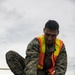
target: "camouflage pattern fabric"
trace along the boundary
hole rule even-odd
[[[24,72],[25,65],[24,58],[14,51],[10,51],[6,53],[6,61],[8,65],[12,72],[16,75],[25,75]]]
[[[26,57],[24,58],[17,53],[13,51],[10,51],[6,53],[6,60],[8,65],[13,73],[19,75],[48,75],[47,72],[47,68],[48,70],[49,66],[50,68],[52,63],[50,58],[48,58],[52,55],[50,54],[55,51],[55,49],[54,45],[48,46],[46,47],[46,51],[44,65],[44,69],[42,70],[37,70],[38,60],[39,50],[40,52],[39,47],[40,49],[40,45],[37,39],[36,38],[34,39],[28,44],[26,52]],[[67,67],[67,55],[66,50],[64,44],[62,48],[62,49],[56,61],[55,68],[55,74],[53,75],[65,75]]]

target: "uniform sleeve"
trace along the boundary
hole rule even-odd
[[[53,75],[65,75],[67,67],[67,55],[66,50],[64,44],[59,55],[56,61],[55,68],[55,74]]]
[[[26,65],[24,70],[25,74],[26,75],[37,75],[37,67],[38,61],[39,47],[39,41],[38,43],[37,39],[33,39],[29,44],[27,48],[26,52],[25,65]]]

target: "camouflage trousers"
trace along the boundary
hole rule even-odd
[[[10,51],[6,53],[6,61],[9,67],[14,74],[15,75],[25,75],[24,71],[25,65],[25,59],[20,55],[16,52],[14,51]]]
[[[10,69],[14,74],[15,75],[26,75],[24,71],[25,65],[25,59],[20,55],[16,52],[14,51],[10,51],[6,53],[6,61]],[[41,70],[37,70],[37,75],[47,75],[47,73],[45,71]]]

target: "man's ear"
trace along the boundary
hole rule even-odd
[[[57,36],[59,33],[59,29],[57,32]]]

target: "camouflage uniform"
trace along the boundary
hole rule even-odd
[[[7,52],[6,56],[6,60],[8,65],[13,73],[16,75],[49,75],[47,73],[47,69],[51,67],[52,62],[50,57],[53,51],[54,53],[55,49],[54,45],[48,46],[46,48],[45,58],[44,65],[44,69],[42,70],[37,70],[38,60],[39,50],[40,52],[39,47],[40,49],[40,45],[37,39],[36,38],[34,39],[29,43],[26,51],[26,55],[25,59],[17,53],[13,51],[11,51]],[[53,75],[65,75],[65,74],[67,67],[67,55],[64,44],[62,48],[62,49],[56,61],[55,68],[55,74]]]

